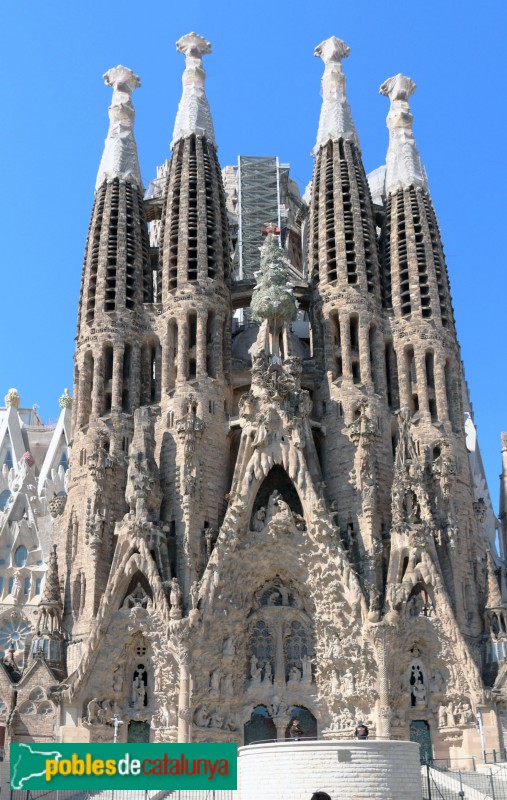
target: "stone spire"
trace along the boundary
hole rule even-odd
[[[315,154],[328,140],[349,139],[359,146],[357,133],[352,119],[350,107],[346,95],[346,80],[342,67],[342,59],[348,56],[350,49],[344,42],[334,36],[320,43],[315,49],[315,56],[322,58],[326,67],[322,79],[322,95],[323,99],[316,144],[314,150]]]
[[[495,567],[490,550],[487,547],[487,576],[488,580],[487,585],[487,589],[486,608],[490,609],[502,607],[503,604],[499,587],[495,572]]]
[[[505,531],[507,527],[507,433],[503,432],[501,434],[501,447],[502,467],[502,471],[500,475],[500,501],[499,516]]]
[[[415,91],[416,85],[412,79],[401,74],[397,74],[384,82],[380,88],[380,93],[390,99],[391,105],[387,120],[387,126],[390,132],[390,138],[386,161],[386,180],[385,191],[387,196],[399,189],[405,189],[411,186],[420,187],[428,191],[427,177],[415,141],[412,128],[413,120],[408,101]]]
[[[202,62],[202,56],[212,52],[210,43],[198,34],[192,32],[180,38],[176,44],[177,51],[186,55],[185,69],[182,78],[183,90],[176,117],[171,148],[180,140],[194,134],[205,135],[210,143],[215,144],[213,125],[209,104],[205,92],[205,81],[206,75]]]
[[[40,614],[37,629],[37,633],[42,633],[46,632],[53,633],[59,630],[61,626],[62,605],[59,581],[56,546],[53,546],[50,556],[43,593],[40,604]]]
[[[142,190],[143,186],[139,166],[137,148],[133,132],[135,112],[131,99],[132,92],[141,85],[140,78],[129,69],[120,65],[109,70],[104,76],[105,83],[113,88],[113,96],[111,105],[109,109],[110,125],[97,177],[95,189],[98,190],[104,181],[110,181],[116,178],[134,183]]]

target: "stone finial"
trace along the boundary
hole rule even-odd
[[[314,149],[316,153],[328,140],[351,139],[358,147],[359,143],[357,133],[352,119],[350,107],[346,95],[346,80],[342,67],[342,60],[349,55],[350,49],[343,41],[333,36],[319,44],[315,49],[314,55],[323,59],[325,67],[322,79],[322,95],[323,99],[316,144]]]
[[[63,395],[59,399],[59,405],[62,410],[66,408],[70,409],[72,407],[73,401],[72,397],[70,396],[70,392],[68,388],[66,388]]]
[[[8,391],[5,397],[5,403],[6,407],[11,407],[19,408],[20,402],[20,397],[16,388],[12,388],[8,390]]]
[[[61,598],[58,568],[56,545],[53,545],[50,555],[43,593],[41,600],[40,605],[52,606],[56,605],[61,607]]]
[[[426,173],[421,161],[412,130],[413,119],[408,101],[415,91],[416,85],[410,77],[399,74],[385,81],[380,88],[380,94],[390,98],[391,105],[387,120],[387,124],[390,134],[390,138],[386,161],[386,177],[385,191],[387,195],[401,189],[416,186],[429,190]]]
[[[143,188],[138,159],[137,148],[133,132],[135,113],[131,98],[132,92],[141,85],[140,78],[129,69],[120,65],[105,72],[104,79],[105,84],[113,88],[112,102],[109,111],[110,125],[96,181],[96,191],[105,180],[109,181],[117,178],[135,183],[139,188]]]
[[[202,62],[202,56],[212,52],[210,43],[201,36],[193,32],[180,38],[176,44],[177,51],[186,55],[185,69],[182,78],[183,90],[176,117],[171,145],[172,148],[180,139],[185,138],[193,134],[205,135],[210,143],[215,144],[213,124],[209,104],[205,92],[205,81],[206,75]]]
[[[500,590],[496,576],[495,566],[492,555],[488,547],[486,552],[487,574],[487,589],[486,608],[497,608],[503,606]]]
[[[502,451],[507,450],[507,433],[503,432],[501,432],[501,449]]]

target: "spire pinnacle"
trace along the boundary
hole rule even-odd
[[[135,113],[131,98],[132,92],[141,85],[140,78],[129,69],[120,65],[105,72],[104,79],[105,84],[113,88],[112,102],[109,111],[110,125],[96,181],[96,191],[105,180],[112,180],[117,178],[134,182],[142,190],[142,181],[139,166],[137,148],[133,132]]]
[[[177,51],[186,55],[185,69],[182,78],[183,90],[176,117],[171,148],[181,139],[194,134],[206,135],[207,139],[213,144],[215,143],[213,124],[209,104],[205,92],[205,81],[206,75],[202,62],[202,56],[212,53],[211,44],[197,33],[192,32],[180,38],[176,44]]]
[[[342,67],[342,60],[349,55],[350,49],[343,41],[333,36],[317,46],[314,53],[316,57],[320,57],[325,65],[322,81],[322,93],[323,100],[316,143],[314,153],[329,140],[336,140],[340,138],[353,140],[357,146],[359,145],[357,133],[352,119],[350,107],[346,95],[346,80]]]
[[[415,91],[416,85],[411,78],[398,73],[384,82],[380,88],[380,94],[389,97],[391,104],[389,113],[387,117],[387,126],[390,132],[390,138],[386,161],[386,194],[390,194],[401,188],[407,188],[413,185],[429,190],[426,173],[421,161],[412,130],[413,119],[408,101]]]

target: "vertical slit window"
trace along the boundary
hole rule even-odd
[[[202,142],[202,146],[204,169],[204,183],[206,206],[206,237],[207,259],[207,271],[208,277],[215,278],[217,273],[217,258],[215,241],[216,231],[216,220],[213,189],[212,170],[208,145],[207,141],[203,137]]]
[[[120,189],[119,179],[114,179],[110,185],[110,209],[108,230],[106,272],[105,279],[105,293],[104,310],[107,312],[114,311],[116,306],[118,240],[119,209]]]
[[[188,179],[188,208],[187,229],[188,233],[187,240],[188,245],[187,258],[187,277],[188,281],[195,281],[198,277],[198,219],[197,196],[198,192],[197,185],[197,167],[196,136],[192,135],[189,140]]]
[[[333,142],[329,141],[326,147],[325,168],[325,200],[326,244],[327,274],[328,283],[337,279],[336,259],[336,246],[335,233],[334,210],[334,199],[333,182],[334,178],[333,161]]]
[[[343,224],[345,244],[345,252],[347,272],[347,283],[352,284],[357,284],[357,272],[354,233],[353,213],[352,206],[350,180],[346,155],[345,148],[351,146],[340,139],[338,143],[339,149],[339,162],[342,197],[343,219]]]
[[[96,291],[100,246],[100,242],[107,186],[105,182],[100,189],[96,201],[96,212],[93,217],[89,234],[89,240],[86,257],[89,258],[88,288],[86,306],[86,320],[88,324],[92,324],[94,319],[95,311]]]

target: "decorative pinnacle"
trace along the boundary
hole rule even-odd
[[[182,78],[183,90],[176,117],[171,148],[181,139],[194,134],[205,135],[210,143],[215,144],[214,130],[208,101],[205,92],[205,83],[206,75],[202,62],[202,56],[212,53],[211,43],[196,33],[192,32],[180,38],[176,44],[177,51],[186,55],[185,69]]]
[[[12,388],[8,390],[8,391],[5,397],[5,403],[6,407],[12,406],[16,408],[19,408],[20,401],[20,397],[16,388]]]
[[[346,43],[334,36],[320,43],[315,49],[314,55],[323,59],[325,68],[322,80],[322,92],[323,102],[320,117],[315,152],[330,140],[349,139],[359,146],[358,136],[352,119],[351,112],[346,95],[346,80],[342,67],[342,60],[349,55],[350,49]]]
[[[105,72],[104,79],[105,84],[113,88],[112,102],[109,111],[110,125],[96,181],[96,191],[105,180],[109,181],[117,178],[135,183],[139,188],[143,188],[138,159],[137,148],[133,132],[135,113],[131,98],[132,92],[141,85],[139,77],[129,69],[120,65]]]
[[[68,388],[66,388],[63,395],[60,396],[59,401],[59,405],[61,409],[67,408],[71,408],[73,401]]]
[[[387,120],[387,126],[390,132],[390,138],[386,161],[386,178],[385,191],[387,195],[401,188],[408,188],[413,185],[429,190],[426,173],[422,164],[412,131],[413,118],[408,101],[415,91],[416,85],[410,77],[398,74],[384,82],[380,88],[379,93],[390,98],[391,105]]]

